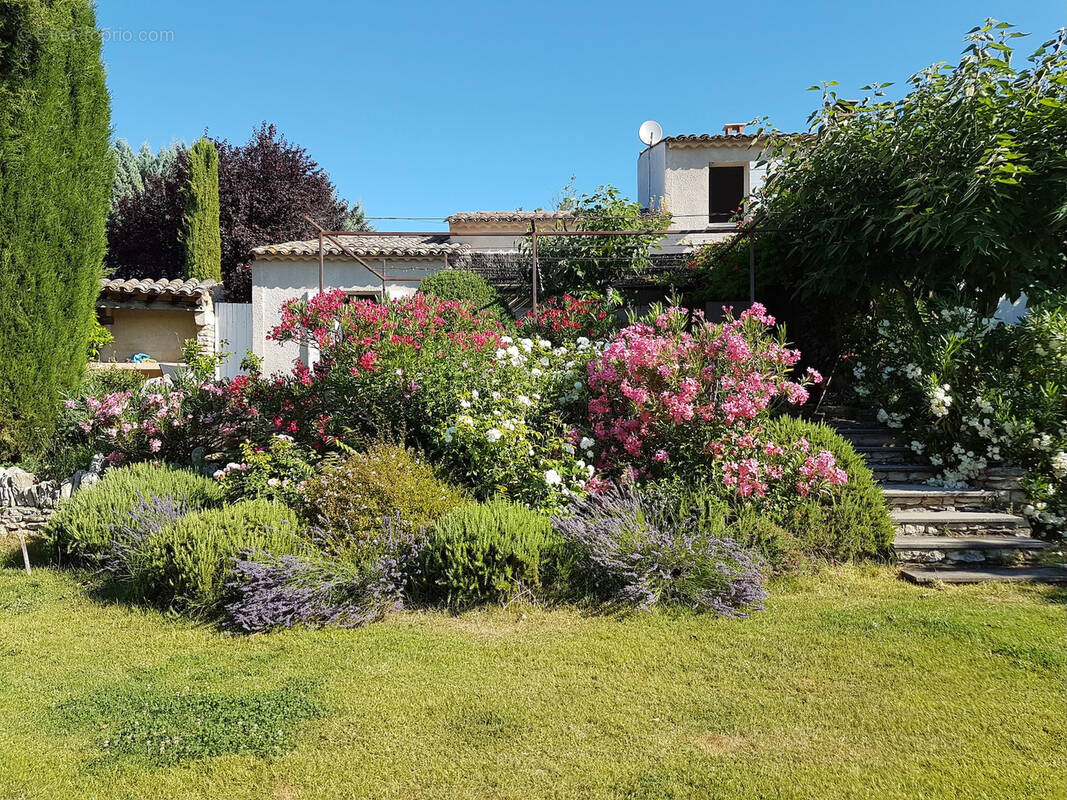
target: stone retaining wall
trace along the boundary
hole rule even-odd
[[[1002,502],[1009,505],[1026,503],[1028,497],[1022,487],[1022,480],[1025,475],[1025,469],[1009,466],[991,466],[984,470],[981,476],[968,482],[975,488],[994,491]]]
[[[0,469],[0,536],[30,536],[44,528],[59,501],[76,491],[97,482],[103,469],[103,456],[94,457],[90,470],[81,470],[63,481],[37,481],[35,476],[17,467]]]

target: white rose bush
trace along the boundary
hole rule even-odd
[[[477,388],[459,389],[458,412],[447,417],[435,433],[431,446],[444,463],[464,472],[467,480],[488,497],[496,492],[537,508],[557,508],[569,498],[585,494],[587,484],[594,475],[592,439],[583,439],[563,418],[559,410],[587,400],[586,364],[602,347],[585,338],[557,346],[544,339],[503,337]]]

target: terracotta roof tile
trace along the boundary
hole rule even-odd
[[[447,234],[430,236],[398,236],[346,235],[337,237],[344,245],[358,255],[365,257],[403,257],[436,256],[464,253],[469,249],[467,245],[450,242]],[[319,245],[318,239],[288,242],[257,247],[251,251],[257,260],[281,260],[297,258],[317,257]],[[331,256],[345,255],[344,251],[327,238],[324,242],[324,254]]]
[[[570,219],[574,216],[573,212],[554,210],[518,210],[514,211],[481,211],[456,213],[445,219],[449,223],[462,222],[528,222],[536,220],[555,220]]]
[[[728,146],[749,146],[758,140],[763,141],[770,138],[770,134],[736,134],[732,135],[722,134],[708,134],[684,134],[666,137],[662,141],[669,144],[686,145],[713,144]],[[802,133],[783,133],[777,135],[793,138],[809,138],[812,134]]]
[[[101,294],[111,297],[123,298],[144,297],[167,297],[177,299],[199,299],[206,295],[211,295],[213,291],[221,286],[217,281],[211,280],[187,279],[101,279]]]

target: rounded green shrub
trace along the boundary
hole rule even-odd
[[[763,514],[747,511],[738,515],[732,522],[729,528],[730,536],[740,543],[757,551],[764,559],[774,574],[785,574],[796,571],[805,559],[801,546],[791,532]]]
[[[718,538],[729,538],[758,552],[772,572],[778,574],[794,571],[805,558],[800,546],[791,532],[775,522],[776,516],[766,511],[735,507],[714,488],[699,482],[694,485],[680,476],[646,485],[640,495],[657,509],[657,522],[661,525],[693,529],[703,535]]]
[[[297,513],[286,506],[266,500],[258,499],[188,514],[152,533],[141,546],[131,580],[135,594],[154,603],[196,613],[208,613],[217,610],[226,597],[226,584],[234,569],[236,556],[246,553],[265,551],[277,556],[306,553],[310,547]]]
[[[428,527],[445,514],[468,501],[460,491],[438,479],[431,466],[401,446],[377,444],[364,453],[357,453],[345,459],[326,459],[318,473],[304,484],[301,494],[305,514],[326,549],[335,553],[353,553],[373,544],[381,535],[384,518],[397,519],[410,530]]]
[[[440,519],[431,531],[422,554],[423,579],[428,598],[455,607],[464,607],[483,602],[494,602],[506,600],[524,590],[538,592],[542,589],[546,570],[561,552],[562,540],[552,529],[551,520],[523,506],[500,500],[483,505],[468,505],[455,510]]]
[[[829,502],[816,499],[800,500],[788,508],[775,514],[772,521],[790,533],[794,545],[805,555],[839,561],[868,557],[884,557],[888,553],[896,532],[884,496],[863,458],[855,452],[851,444],[826,425],[788,416],[780,416],[768,421],[766,429],[767,437],[784,446],[805,437],[814,450],[825,449],[833,453],[838,464],[849,476],[839,495]]]
[[[482,276],[468,270],[448,269],[437,272],[420,282],[419,291],[446,300],[471,300],[477,310],[488,310],[502,322],[512,321],[514,317],[498,290],[486,281]]]
[[[143,500],[152,496],[184,499],[186,507],[194,510],[214,507],[222,503],[222,493],[215,481],[187,470],[148,463],[140,463],[109,470],[97,484],[81,490],[61,502],[45,530],[45,535],[59,555],[82,559],[101,554],[108,549],[113,529],[125,522],[130,512]]]

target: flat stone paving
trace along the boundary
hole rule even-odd
[[[929,584],[939,582],[949,584],[973,584],[987,582],[1027,582],[1045,584],[1060,584],[1067,583],[1067,569],[1060,567],[969,568],[940,569],[934,568],[909,567],[901,570],[901,576],[917,584]]]
[[[1042,550],[1047,549],[1048,544],[1043,541],[1026,537],[1000,536],[977,536],[943,537],[924,535],[902,535],[895,538],[892,546],[898,550],[962,550],[997,549]]]

